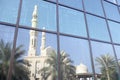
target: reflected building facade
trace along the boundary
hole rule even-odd
[[[101,68],[101,65],[95,60],[100,57],[101,57],[101,55],[109,54],[113,57],[115,62],[114,66],[115,70],[116,68],[117,80],[120,76],[119,62],[120,56],[120,35],[119,37],[120,31],[120,0],[33,0],[13,0],[10,2],[7,0],[1,0],[0,3],[0,35],[0,39],[2,39],[6,42],[11,42],[13,47],[13,55],[15,52],[15,47],[16,47],[22,44],[24,46],[25,54],[22,58],[28,60],[32,66],[30,69],[31,72],[30,77],[31,75],[31,80],[36,77],[40,79],[41,75],[42,74],[38,74],[38,72],[43,66],[48,65],[44,62],[47,57],[49,51],[50,52],[56,52],[57,54],[58,68],[57,66],[58,73],[57,80],[61,80],[61,76],[60,57],[60,52],[63,50],[69,55],[75,66],[80,65],[78,64],[82,63],[87,66],[87,72],[91,73],[92,78],[90,79],[97,80],[96,75],[96,73],[101,74],[103,73]],[[113,66],[109,65],[108,64],[108,68],[113,68]],[[105,75],[105,79],[107,79],[107,74],[104,73]],[[113,79],[112,75],[109,77]],[[110,76],[113,73],[109,73]],[[32,20],[32,26],[31,23],[31,18]],[[37,5],[35,8],[33,6]],[[33,14],[32,16],[30,15]]]
[[[46,74],[44,73],[45,74],[40,73],[40,70],[46,66],[48,66],[48,65],[45,61],[49,56],[50,53],[56,53],[55,50],[56,49],[54,49],[50,46],[46,47],[46,36],[45,32],[42,32],[41,39],[40,54],[41,55],[37,55],[37,49],[38,45],[37,47],[38,42],[37,44],[38,38],[38,31],[32,30],[30,30],[30,38],[28,54],[24,59],[25,60],[27,60],[30,65],[31,66],[27,66],[30,72],[30,73],[29,77],[30,75],[30,80],[37,80],[35,79],[40,80],[44,79],[42,77]],[[37,5],[35,5],[32,17],[33,17],[31,21],[32,21],[32,26],[33,28],[37,28],[37,20],[38,14],[37,10],[38,12]],[[50,76],[49,76],[48,80],[52,80]]]

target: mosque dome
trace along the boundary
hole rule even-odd
[[[76,74],[84,73],[88,73],[88,69],[87,66],[81,63],[80,65],[76,66]]]
[[[40,55],[44,56],[47,56],[52,53],[55,53],[55,50],[50,46],[49,46],[44,49],[42,54]]]

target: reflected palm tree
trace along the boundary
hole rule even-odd
[[[73,63],[71,59],[70,60],[70,56],[66,53],[67,52],[61,51],[60,56],[60,61],[61,75],[61,80],[74,80],[75,76],[75,67],[71,64]],[[57,59],[58,61],[57,56],[55,52],[54,53],[50,53],[48,58],[47,58],[45,62],[49,65],[48,66],[41,69],[40,72],[41,73],[45,72],[46,76],[47,77],[43,77],[44,79],[45,80],[49,78],[51,75],[51,80],[56,80],[58,71],[57,70],[58,64]]]
[[[29,80],[28,74],[29,74],[28,70],[25,65],[27,65],[27,61],[22,61],[24,60],[20,58],[24,55],[25,51],[26,50],[22,50],[22,46],[23,47],[21,44],[20,46],[16,47],[15,52],[14,58],[16,58],[14,60],[12,74],[11,72],[12,76],[12,80]],[[0,42],[0,80],[6,80],[7,75],[9,67],[10,62],[10,58],[12,50],[12,46],[11,43],[7,42],[6,44],[2,39]]]
[[[118,80],[117,77],[116,67],[116,63],[114,57],[109,54],[103,54],[105,55],[100,55],[102,56],[98,57],[95,59],[98,64],[100,66],[101,74],[102,72],[101,80]]]
[[[61,55],[60,59],[61,65],[60,63],[61,72],[62,76],[61,74],[62,78],[61,76],[62,80],[74,80],[75,78],[76,71],[75,73],[76,69],[75,71],[75,66],[72,65],[73,61],[69,58],[71,57],[66,53],[67,52],[61,51]]]

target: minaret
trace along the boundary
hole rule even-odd
[[[30,30],[30,40],[29,47],[28,56],[36,56],[37,46],[37,44],[38,32],[34,30]],[[34,10],[32,16],[32,21],[31,19],[32,25],[33,28],[37,28],[37,5],[35,5]]]
[[[46,36],[45,32],[42,32],[41,41],[40,51],[41,55],[44,54],[44,50],[46,45]],[[43,30],[45,30],[45,27],[43,27]]]

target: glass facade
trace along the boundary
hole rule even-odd
[[[120,35],[119,37],[120,31],[120,0],[10,0],[12,1],[6,0],[1,0],[0,3],[0,80],[120,80]]]

